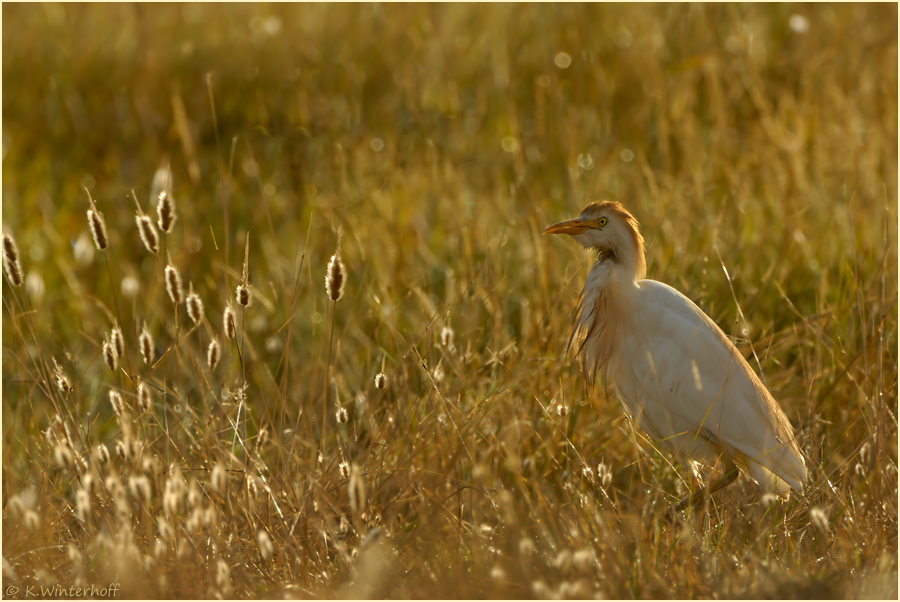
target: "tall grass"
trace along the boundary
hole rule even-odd
[[[631,5],[362,6],[53,5],[3,5],[3,228],[18,244],[22,285],[3,284],[3,586],[102,585],[115,580],[128,597],[386,596],[391,597],[897,597],[897,6]],[[608,382],[586,390],[577,361],[564,353],[570,317],[590,261],[571,241],[541,238],[542,228],[601,198],[621,201],[640,220],[647,243],[649,275],[683,290],[733,337],[793,421],[811,473],[806,490],[784,502],[761,497],[744,478],[699,509],[667,523],[664,511],[691,486],[689,473],[631,426]],[[151,247],[137,228],[134,199],[154,224],[159,193],[168,190],[179,218]],[[334,303],[323,286],[340,230],[344,296]],[[91,242],[86,187],[107,224],[108,247],[100,252]],[[203,304],[198,312],[166,293],[169,265]],[[112,372],[104,363],[103,345],[118,326],[125,344]],[[240,305],[236,289],[249,285],[253,304]]]

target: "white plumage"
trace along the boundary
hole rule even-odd
[[[750,366],[717,325],[689,299],[666,284],[644,279],[645,265],[643,242],[636,220],[617,202],[594,202],[586,207],[579,218],[550,226],[545,232],[571,234],[581,245],[597,250],[598,258],[589,273],[578,308],[570,341],[582,352],[585,375],[591,381],[598,370],[615,383],[618,396],[636,424],[667,449],[683,457],[711,464],[721,455],[728,466],[736,465],[766,489],[785,494],[792,488],[800,491],[808,476],[789,421]],[[727,480],[724,476],[712,491],[731,482],[736,473]]]

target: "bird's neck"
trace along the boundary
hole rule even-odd
[[[608,278],[613,278],[617,281],[628,282],[635,282],[646,277],[646,267],[643,250],[638,248],[626,253],[617,248],[610,247],[602,249],[597,248],[597,259],[593,268],[601,266],[604,272],[608,272]]]

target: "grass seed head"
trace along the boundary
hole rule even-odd
[[[349,477],[350,469],[350,464],[346,461],[342,461],[338,467],[340,476],[345,479]]]
[[[175,210],[175,205],[171,196],[166,191],[162,191],[159,195],[157,206],[158,224],[161,230],[166,233],[170,232],[177,218]]]
[[[199,296],[193,290],[192,282],[190,285],[190,292],[186,299],[187,312],[189,316],[194,323],[199,325],[204,316],[203,303]]]
[[[214,338],[209,345],[207,353],[207,361],[210,371],[215,370],[220,358],[221,348],[219,341]]]
[[[139,343],[141,354],[146,365],[151,366],[154,359],[154,346],[152,337],[147,328],[146,323],[144,323],[142,331],[139,336]]]
[[[88,222],[96,248],[102,251],[108,247],[108,239],[105,222],[101,213],[95,209],[89,209],[87,213]]]
[[[71,388],[69,380],[63,372],[56,359],[53,357],[54,369],[54,382],[57,388],[63,395],[67,395]]]
[[[112,406],[116,414],[121,418],[125,408],[123,400],[121,396],[118,392],[114,390],[110,390],[109,394],[109,398]]]
[[[159,240],[158,235],[150,217],[142,214],[137,214],[135,218],[136,224],[138,228],[140,237],[148,251],[157,256],[159,252]]]
[[[19,252],[16,244],[13,238],[5,232],[3,234],[3,260],[4,270],[10,283],[15,286],[20,286],[22,282],[22,270],[19,257]]]
[[[818,530],[824,533],[827,533],[829,529],[829,519],[825,511],[821,508],[817,507],[812,507],[809,512],[811,521]]]
[[[76,493],[76,512],[79,519],[84,523],[88,523],[91,515],[91,502],[89,493],[83,489],[79,489]]]
[[[213,490],[218,493],[224,493],[227,485],[227,473],[224,466],[220,463],[216,463],[213,467],[211,474],[210,484]]]
[[[260,529],[257,535],[258,545],[261,557],[266,561],[270,560],[274,554],[274,546],[271,538],[267,531]]]
[[[102,443],[97,446],[96,451],[96,455],[97,461],[101,464],[108,464],[110,459],[110,455],[108,449],[105,444]]]
[[[440,336],[441,338],[441,345],[448,349],[452,350],[454,346],[454,331],[449,327],[446,326],[442,328]]]
[[[129,477],[129,487],[133,495],[139,502],[148,507],[149,507],[152,500],[152,489],[150,481],[146,476],[139,475],[141,476],[133,476]],[[161,516],[160,521],[164,520]]]
[[[337,251],[331,258],[327,265],[327,270],[325,282],[325,286],[329,299],[336,303],[343,295],[344,283],[345,278],[344,269],[339,253]]]
[[[249,306],[252,302],[252,296],[250,286],[246,284],[239,284],[236,289],[236,302],[243,307]]]
[[[176,268],[170,264],[165,267],[165,273],[166,289],[171,300],[177,305],[183,300],[183,293],[182,282],[180,274]]]
[[[223,559],[219,558],[216,563],[216,575],[215,580],[216,586],[226,593],[231,589],[230,567],[228,565]]]
[[[385,388],[388,380],[387,376],[384,372],[379,372],[375,377],[374,381],[376,389],[381,390]]]
[[[348,413],[347,409],[340,405],[336,413],[336,419],[339,424],[345,424],[348,420]]]
[[[612,476],[612,472],[610,467],[604,463],[600,463],[597,467],[597,474],[598,480],[600,484],[604,489],[608,487],[611,482]]]
[[[150,388],[142,381],[138,386],[137,393],[138,407],[143,412],[148,412],[152,407],[152,393]]]
[[[115,352],[114,346],[109,342],[105,341],[102,347],[102,351],[105,365],[112,371],[115,371],[117,367],[117,356]]]
[[[74,455],[67,443],[61,441],[54,449],[54,457],[57,464],[60,468],[72,468],[74,465]]]
[[[232,305],[227,304],[223,313],[223,329],[226,339],[233,340],[235,336],[235,314]]]
[[[117,324],[116,324],[110,333],[109,340],[118,359],[124,357],[125,353],[125,349],[124,338],[121,330]]]

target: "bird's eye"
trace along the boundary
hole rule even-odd
[[[598,219],[598,227],[604,227],[607,223],[608,221],[606,217],[602,217]]]

